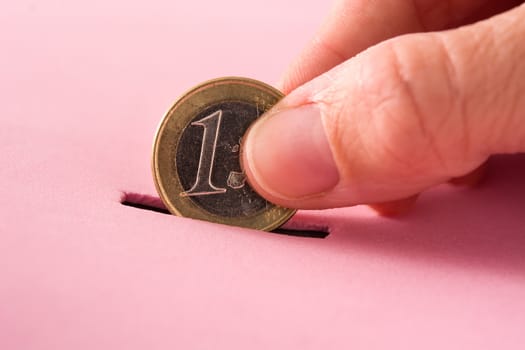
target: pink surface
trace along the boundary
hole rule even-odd
[[[443,186],[423,195],[415,211],[402,219],[379,218],[365,207],[318,212],[302,212],[294,219],[297,225],[329,226],[330,234],[326,239],[298,238],[212,224],[121,206],[122,193],[155,194],[149,167],[151,142],[160,117],[178,95],[202,80],[225,75],[244,75],[272,83],[313,32],[327,6],[320,0],[314,5],[299,1],[223,1],[189,2],[154,0],[148,1],[3,1],[0,17],[0,204],[0,349],[452,349],[522,349],[525,342],[525,156],[495,158],[483,187],[473,190]]]

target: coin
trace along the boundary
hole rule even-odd
[[[278,206],[269,202],[255,192],[248,183],[240,163],[240,150],[243,136],[251,124],[283,97],[282,93],[267,84],[251,79],[235,77],[227,77],[208,81],[192,89],[185,94],[174,104],[161,121],[155,137],[152,164],[154,181],[160,197],[170,212],[176,215],[225,224],[264,230],[272,230],[283,224],[294,214],[294,210]]]

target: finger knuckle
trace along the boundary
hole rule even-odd
[[[440,42],[438,37],[433,35],[418,36],[414,35],[394,40],[384,47],[383,54],[387,66],[386,91],[383,99],[371,106],[375,124],[383,131],[382,146],[385,152],[405,165],[410,170],[439,172],[446,175],[454,169],[459,158],[463,158],[467,147],[465,132],[468,128],[460,122],[461,129],[456,129],[457,123],[451,122],[451,118],[458,117],[464,121],[459,95],[457,70],[446,49]],[[457,152],[451,152],[451,148],[455,148]]]

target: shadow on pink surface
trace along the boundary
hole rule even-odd
[[[380,218],[368,216],[350,216],[343,213],[330,219],[331,227],[329,239],[322,246],[328,249],[340,250],[358,246],[381,254],[420,260],[429,264],[451,264],[481,270],[494,270],[501,273],[514,273],[525,277],[525,154],[516,156],[498,156],[490,160],[486,177],[477,188],[462,188],[446,185],[423,194],[417,204],[411,212],[399,218]],[[302,211],[300,220],[309,220],[310,215]]]

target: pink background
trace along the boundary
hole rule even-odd
[[[365,207],[316,212],[300,212],[291,225],[328,227],[331,233],[326,239],[298,238],[212,224],[121,206],[124,193],[155,195],[149,164],[152,140],[159,120],[177,96],[201,81],[225,75],[241,75],[273,83],[312,34],[329,6],[323,1],[228,1],[18,0],[2,0],[0,20],[0,349],[454,349],[522,349],[525,343],[525,156],[498,157],[491,162],[488,177],[482,187],[474,190],[443,186],[424,194],[413,212],[402,219],[381,218]]]

